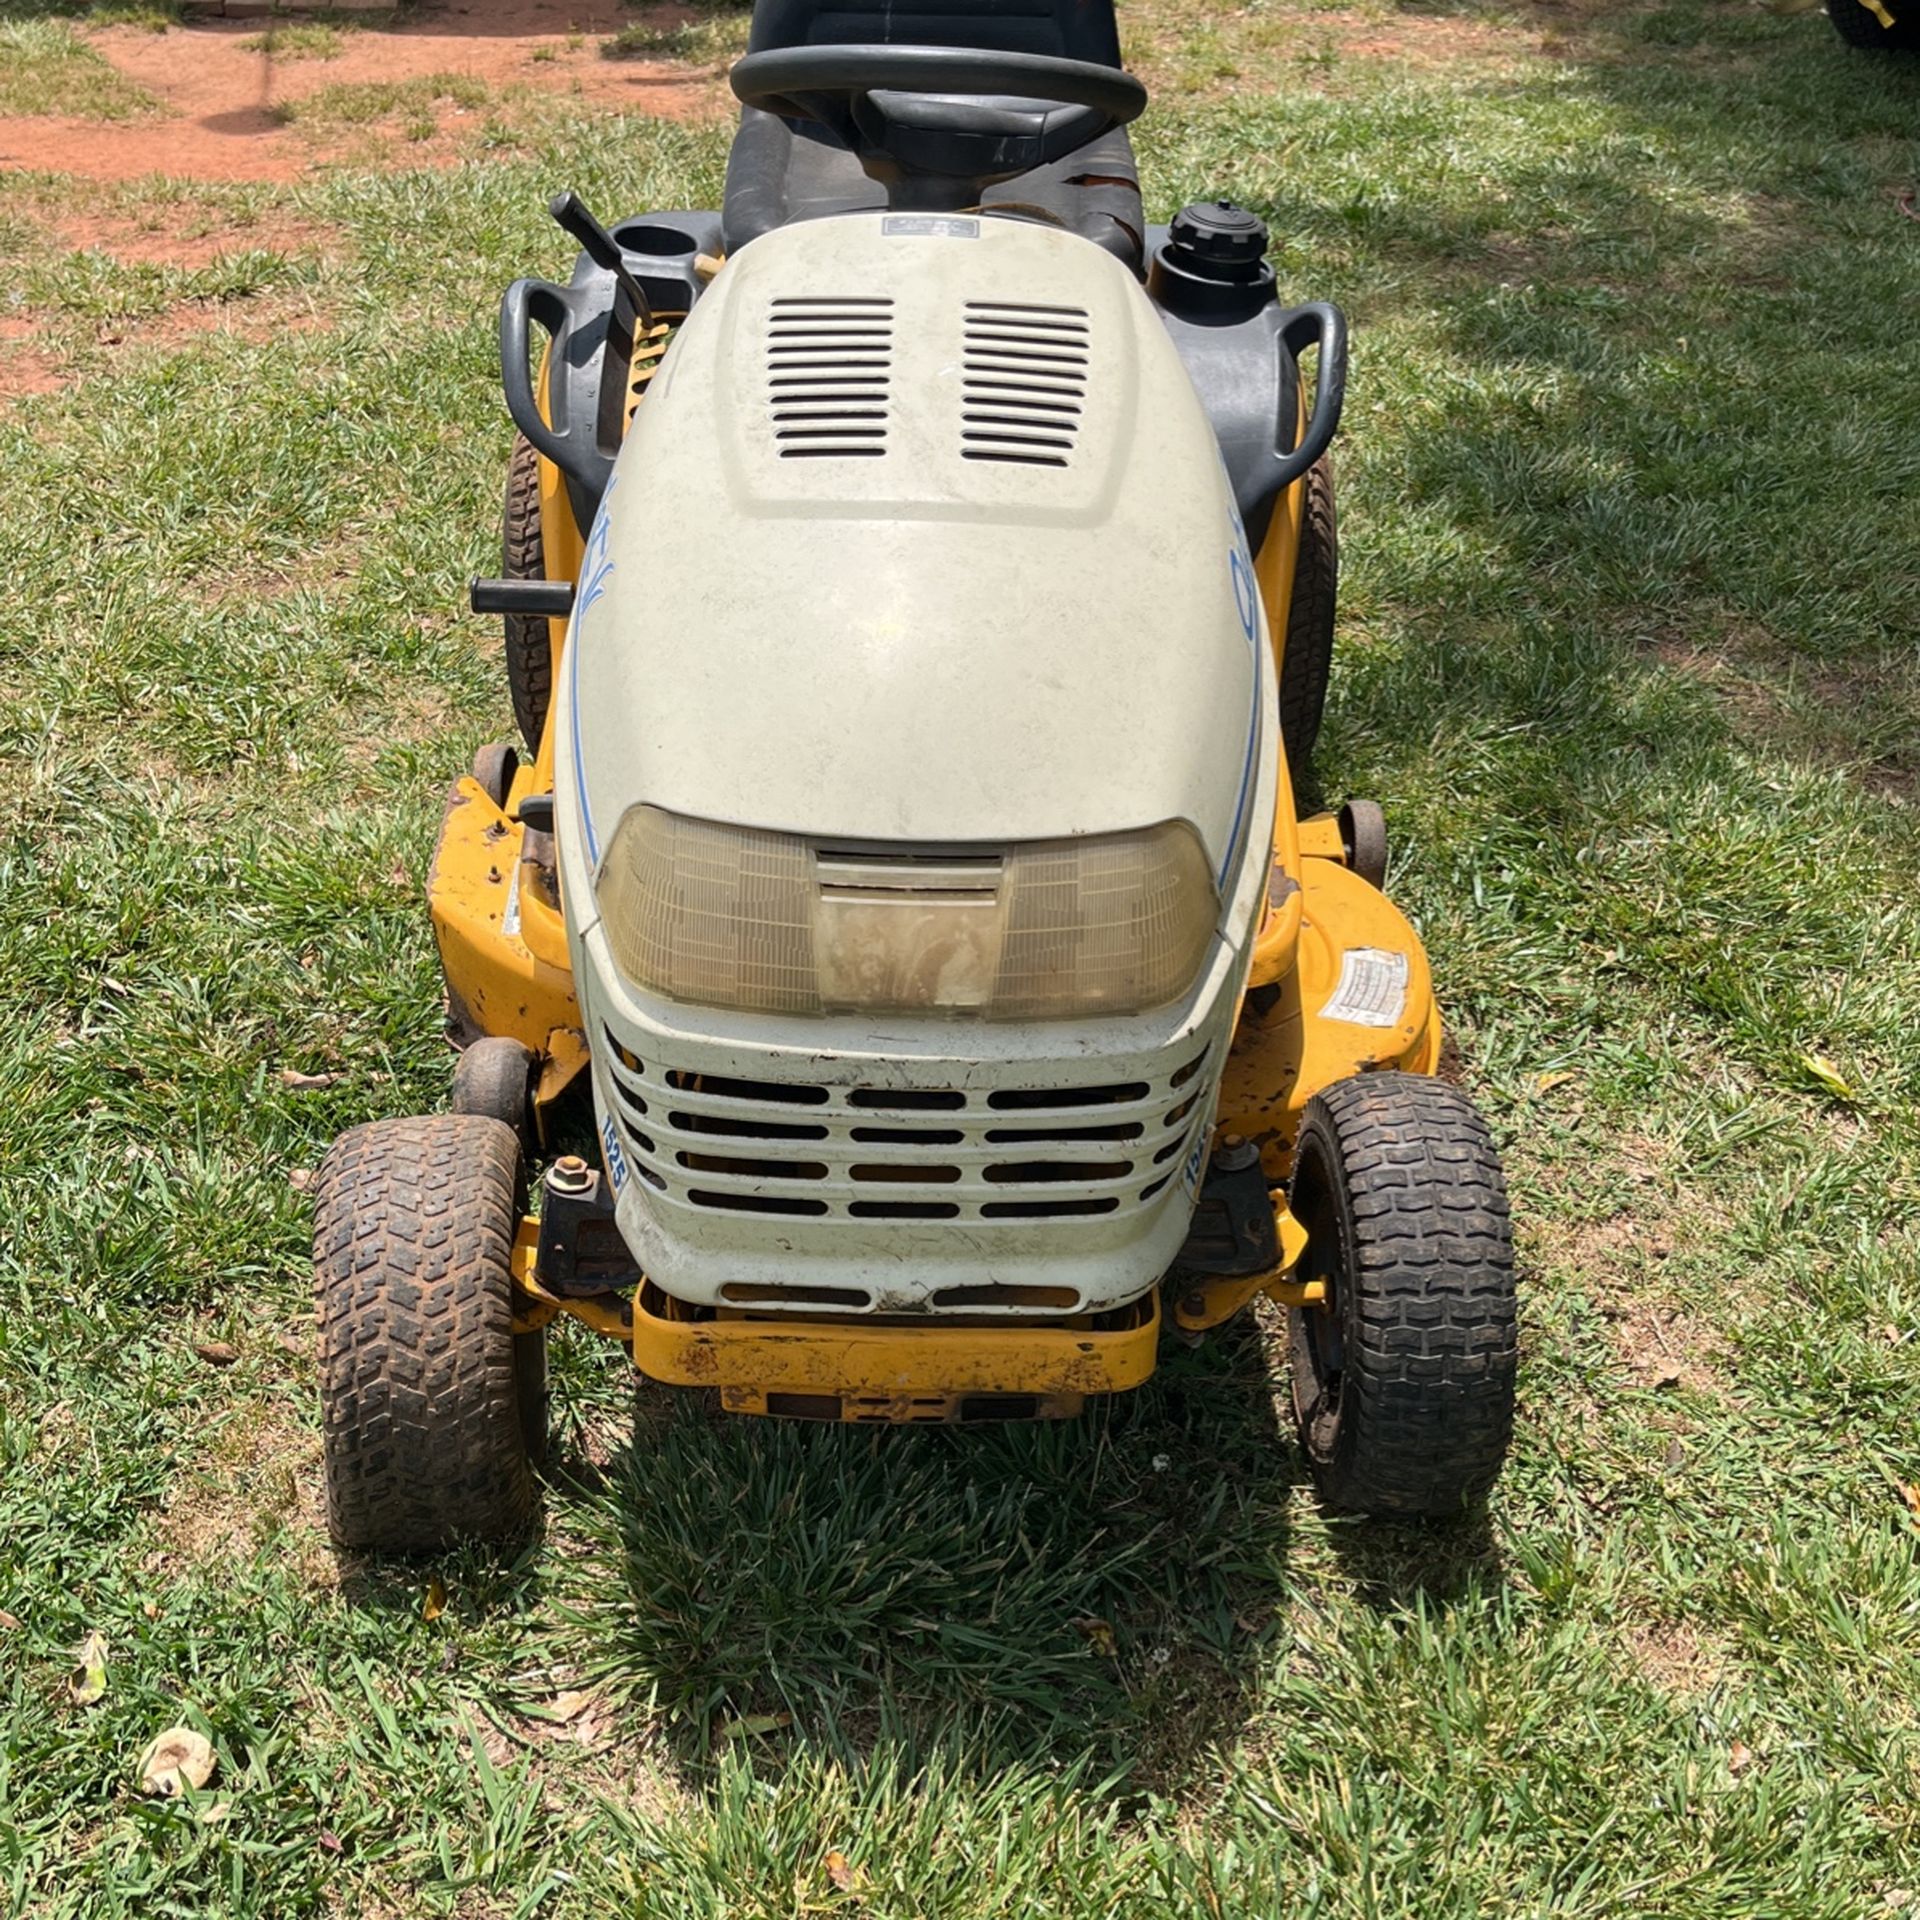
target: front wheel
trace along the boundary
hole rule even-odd
[[[1483,1119],[1460,1089],[1428,1077],[1382,1071],[1335,1082],[1308,1103],[1296,1145],[1289,1206],[1309,1236],[1300,1272],[1326,1286],[1323,1303],[1290,1313],[1290,1364],[1297,1429],[1317,1487],[1332,1506],[1384,1515],[1457,1515],[1491,1487],[1504,1460],[1512,1429],[1517,1345],[1516,1289],[1507,1197],[1497,1153]]]
[[[544,1400],[544,1368],[514,1338],[510,1255],[520,1215],[520,1144],[506,1124],[477,1114],[379,1121],[352,1129],[333,1143],[318,1177],[314,1256],[320,1322],[323,1447],[330,1531],[341,1546],[358,1550],[412,1553],[435,1551],[463,1538],[503,1542],[524,1533],[534,1512],[528,1438],[534,1397]]]

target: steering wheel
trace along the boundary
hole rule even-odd
[[[732,90],[747,107],[820,125],[858,155],[869,173],[882,180],[920,178],[985,186],[1058,160],[1143,112],[1147,90],[1134,76],[1100,64],[1034,54],[907,45],[867,44],[773,48],[747,54],[730,71]]]

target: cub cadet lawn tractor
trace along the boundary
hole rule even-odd
[[[570,195],[553,212],[583,249],[567,286],[520,281],[501,313],[505,395],[521,436],[509,471],[505,579],[473,583],[473,606],[506,617],[508,678],[532,759],[493,746],[453,788],[429,884],[458,1061],[450,1115],[373,1123],[342,1136],[318,1180],[317,1245],[330,1520],[347,1546],[415,1550],[522,1527],[546,1425],[544,1329],[561,1313],[622,1342],[650,1381],[707,1389],[739,1412],[881,1423],[1062,1417],[1147,1379],[1164,1332],[1196,1337],[1269,1295],[1289,1317],[1292,1397],[1306,1459],[1329,1501],[1384,1513],[1455,1513],[1495,1478],[1511,1427],[1516,1317],[1506,1198],[1485,1124],[1437,1070],[1442,1032],[1420,941],[1388,899],[1378,809],[1297,818],[1289,772],[1312,749],[1328,672],[1336,569],[1329,445],[1345,386],[1345,323],[1330,305],[1282,306],[1257,219],[1221,200],[1147,227],[1126,127],[1146,99],[1121,62],[1111,0],[762,0],[732,86],[744,104],[721,213],[654,212],[603,230]],[[527,1211],[526,1156],[556,1153],[568,1090],[593,1113],[593,1156],[557,1154]]]

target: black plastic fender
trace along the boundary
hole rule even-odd
[[[565,475],[576,522],[583,531],[591,524],[623,437],[628,376],[637,310],[614,270],[581,251],[566,287],[536,277],[515,281],[502,299],[499,332],[503,390],[515,426]],[[701,254],[718,254],[722,244],[720,215],[707,212],[652,213],[622,222],[610,231],[628,275],[655,314],[672,317],[689,312],[706,284],[694,265]],[[536,328],[548,338],[546,412],[542,414],[532,366]]]

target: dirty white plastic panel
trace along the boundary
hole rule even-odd
[[[1071,234],[1009,219],[949,220],[965,238],[892,230],[890,215],[819,220],[764,236],[729,263],[677,336],[620,455],[580,586],[577,725],[583,825],[596,862],[625,808],[642,801],[687,816],[858,842],[1000,844],[1189,821],[1221,871],[1245,822],[1260,615],[1251,566],[1210,425],[1161,322],[1139,286],[1109,254]]]

